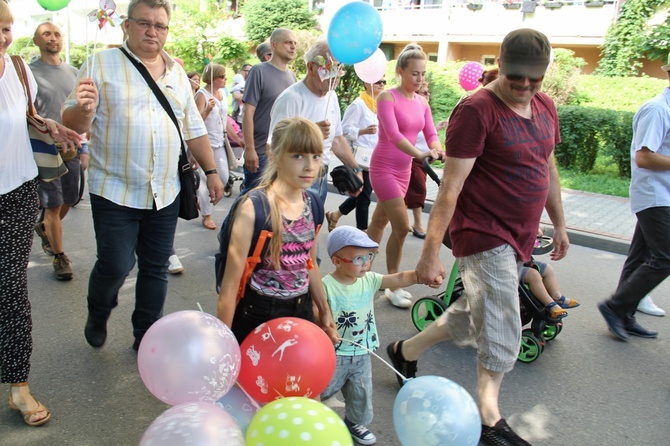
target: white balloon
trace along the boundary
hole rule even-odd
[[[377,50],[368,58],[358,63],[354,64],[354,69],[358,77],[364,82],[372,84],[382,79],[385,75],[387,62],[386,57],[381,49],[377,48]]]

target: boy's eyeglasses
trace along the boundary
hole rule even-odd
[[[543,80],[544,76],[544,75],[538,78],[532,78],[527,76],[515,74],[509,74],[505,75],[508,80],[513,81],[519,81],[527,77],[530,82],[539,82]]]
[[[341,257],[338,256],[336,257],[345,263],[350,263],[359,266],[361,266],[368,262],[371,262],[375,257],[375,253],[373,252],[369,252],[368,254],[361,256],[357,256],[352,259],[348,259]]]

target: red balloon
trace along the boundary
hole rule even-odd
[[[238,382],[247,393],[258,402],[267,403],[280,398],[294,396],[316,398],[328,385],[335,371],[336,359],[333,344],[323,330],[311,322],[298,318],[287,317],[274,319],[262,324],[246,337],[241,346],[242,355],[241,368]]]

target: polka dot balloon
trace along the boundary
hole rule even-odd
[[[293,446],[308,445],[331,446],[353,446],[353,441],[344,423],[337,413],[320,402],[304,397],[289,397],[276,400],[266,405],[258,411],[249,425],[246,436],[246,446]]]
[[[467,91],[471,91],[475,89],[480,85],[479,80],[484,70],[483,66],[477,62],[472,61],[467,63],[460,69],[459,74],[459,83],[462,88]]]

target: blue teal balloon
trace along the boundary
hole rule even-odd
[[[442,377],[434,376],[424,376],[407,381],[402,387],[395,400],[393,412],[394,427],[402,446],[430,446],[434,445],[449,446],[477,446],[481,435],[481,419],[478,408],[472,397],[464,388],[452,381]]]
[[[57,11],[67,7],[71,0],[37,0],[40,5],[45,9],[51,11]]]
[[[381,43],[383,33],[382,20],[378,11],[371,4],[360,1],[355,1],[345,5],[336,12],[331,21],[328,30],[327,39],[331,53],[335,59],[344,64],[354,64],[362,61],[372,56]]]

